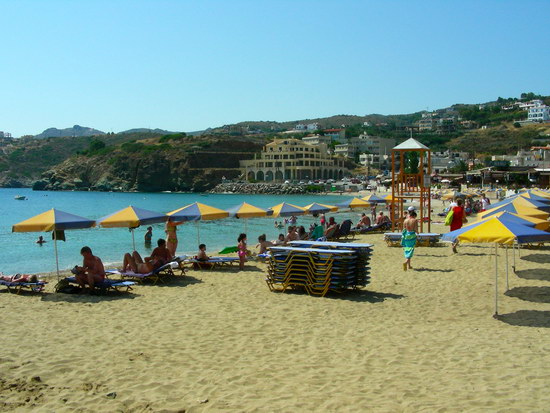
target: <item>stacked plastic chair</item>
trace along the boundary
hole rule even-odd
[[[369,263],[373,245],[367,244],[352,244],[332,242],[296,241],[291,243],[292,247],[272,247],[270,256],[267,262],[268,266],[267,284],[271,290],[284,291],[290,288],[295,289],[299,288],[311,295],[324,296],[330,291],[341,291],[366,286],[370,280]]]

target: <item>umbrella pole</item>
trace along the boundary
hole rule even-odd
[[[196,221],[197,231],[197,245],[200,245],[200,230],[199,221]]]
[[[245,229],[244,232],[247,233],[248,233],[248,220],[246,219],[244,219],[244,225]]]
[[[134,229],[132,228],[130,229],[132,236],[132,241],[133,247],[133,251],[136,251],[135,240]]]
[[[516,270],[516,266],[515,251],[515,242],[513,245],[513,267],[512,267],[515,274]]]
[[[56,261],[57,276],[58,282],[60,278],[59,263],[58,256],[57,239],[57,235],[54,229],[54,245]]]
[[[497,248],[498,248],[497,244],[495,242],[495,310],[494,317],[498,316],[498,256],[498,252]]]
[[[506,245],[506,282],[506,291],[510,290],[509,289],[509,270],[508,253],[508,245]]]

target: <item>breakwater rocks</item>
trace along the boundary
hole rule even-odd
[[[317,193],[325,191],[322,186],[312,185],[294,185],[270,183],[222,183],[217,185],[211,190],[208,192],[213,193],[228,193],[251,194],[294,194]]]

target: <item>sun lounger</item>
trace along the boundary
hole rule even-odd
[[[418,233],[417,236],[417,246],[436,246],[439,242],[441,238],[442,234],[432,233]],[[384,240],[388,246],[396,247],[401,246],[401,241],[402,233],[384,233]]]
[[[195,259],[187,259],[181,262],[184,264],[192,264],[195,269],[212,269],[222,267],[228,267],[239,261],[239,257],[210,257],[209,261],[203,261]]]
[[[160,281],[164,281],[164,279],[171,278],[176,276],[174,270],[180,270],[180,275],[184,275],[185,271],[182,265],[176,261],[168,263],[151,272],[142,274],[131,271],[122,272],[118,270],[107,270],[106,273],[108,274],[119,275],[124,279],[131,279],[138,282],[142,282],[151,281],[155,284]]]
[[[113,290],[114,291],[121,292],[122,289],[126,289],[122,292],[129,292],[128,291],[132,290],[132,286],[136,284],[135,282],[131,281],[117,280],[105,278],[103,282],[94,284],[94,288],[105,291]],[[67,277],[66,280],[71,284],[78,284],[75,277]]]
[[[47,282],[41,282],[43,281],[35,282],[15,282],[0,280],[0,285],[7,287],[8,292],[18,294],[20,294],[21,291],[26,290],[34,292],[42,292]]]

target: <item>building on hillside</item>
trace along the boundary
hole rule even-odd
[[[534,107],[528,109],[528,116],[527,120],[531,122],[545,122],[550,121],[550,107],[543,105],[542,106],[538,106]]]
[[[518,108],[521,109],[528,111],[529,109],[537,107],[542,106],[544,105],[543,101],[539,99],[535,99],[527,102],[521,102],[518,104]]]
[[[432,113],[423,113],[421,118],[417,123],[419,132],[426,131],[430,131],[434,129],[435,127],[435,121],[434,117]]]
[[[433,152],[431,157],[432,167],[432,171],[436,173],[444,173],[448,171],[462,162],[468,163],[469,154],[466,152],[452,152],[448,150],[447,151]]]
[[[325,135],[315,135],[311,136],[307,136],[303,138],[302,139],[303,142],[313,145],[317,145],[321,144],[330,145],[332,141],[332,137]]]
[[[387,161],[387,157],[396,143],[394,139],[363,134],[359,136],[350,138],[346,144],[336,145],[335,148],[335,154],[354,159],[358,156],[359,158],[359,162],[366,166],[367,161],[371,167],[381,169],[384,165],[384,161]],[[371,156],[361,156],[366,154]]]
[[[461,127],[465,129],[477,129],[479,126],[480,125],[476,122],[471,120],[461,120],[460,123]]]
[[[8,132],[6,132],[0,131],[0,138],[12,138],[12,134]]]
[[[306,130],[309,131],[315,131],[320,129],[320,124],[316,122],[315,123],[311,123],[306,125]]]
[[[303,131],[307,130],[307,126],[303,124],[297,124],[294,128],[294,130],[299,131]]]
[[[272,182],[281,182],[287,180],[339,179],[349,174],[344,164],[344,159],[333,158],[328,152],[327,145],[322,143],[315,145],[310,144],[297,139],[278,139],[265,145],[259,156],[254,159],[240,161],[240,167],[245,176],[249,180]]]
[[[345,129],[325,129],[323,131],[325,135],[325,136],[329,136],[332,140],[332,142],[338,142],[342,143],[346,140]]]

